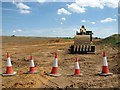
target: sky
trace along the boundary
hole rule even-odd
[[[94,32],[93,37],[97,37],[104,38],[114,34],[117,34],[118,32],[118,15],[119,17],[118,10],[118,0],[77,0],[74,2],[47,2],[46,0],[42,0],[42,2],[14,2],[16,1],[10,2],[2,2],[2,35],[5,36],[9,36],[13,35],[20,36],[26,36],[45,37],[74,37],[76,31],[80,31],[79,30],[83,24],[85,26],[86,30]]]

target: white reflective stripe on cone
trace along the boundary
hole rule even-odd
[[[108,66],[107,59],[106,57],[103,57],[103,66]]]
[[[53,67],[58,67],[58,59],[56,57],[53,64]]]
[[[12,66],[10,57],[8,58],[7,59],[7,66]]]
[[[79,64],[80,63],[76,62],[75,69],[79,69]]]
[[[34,67],[34,61],[32,60],[30,60],[30,67]]]

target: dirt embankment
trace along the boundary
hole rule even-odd
[[[118,51],[116,48],[108,46],[109,45],[96,45],[96,50],[95,54],[69,54],[68,50],[71,44],[73,44],[73,41],[66,41],[61,39],[51,38],[31,38],[21,37],[23,38],[14,37],[8,38],[10,37],[3,37],[2,58],[2,63],[3,72],[5,72],[6,68],[6,60],[7,60],[6,56],[6,52],[9,52],[11,57],[13,67],[14,71],[18,71],[16,75],[11,77],[2,77],[2,87],[5,88],[118,88],[119,82],[118,78],[120,69],[118,64],[119,60]],[[102,53],[105,50],[107,54],[108,63],[110,72],[115,73],[111,76],[107,76],[105,77],[95,75],[99,72],[101,72],[103,60]],[[58,62],[59,66],[58,70],[62,75],[62,76],[55,78],[57,77],[50,77],[45,74],[51,72],[52,67],[55,54],[55,52],[58,52]],[[36,74],[25,74],[29,69],[29,61],[31,53],[33,56],[36,68],[39,72]],[[70,75],[74,74],[75,64],[75,58],[78,57],[78,59],[80,66],[80,70],[82,74],[83,72],[83,77],[73,77]]]

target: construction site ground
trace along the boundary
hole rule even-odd
[[[4,73],[6,72],[7,56],[7,52],[9,52],[13,67],[13,70],[18,72],[15,76],[7,77],[2,77],[2,88],[118,88],[119,84],[119,62],[119,57],[118,55],[119,53],[117,48],[109,46],[110,45],[105,45],[98,43],[96,45],[96,50],[94,55],[94,53],[84,54],[70,54],[68,50],[71,45],[74,44],[74,40],[68,40],[56,38],[49,38],[29,37],[9,37],[5,36],[3,37],[2,38],[2,72]],[[98,73],[102,71],[103,59],[103,54],[102,56],[103,51],[106,51],[109,68],[110,72],[114,73],[113,74],[112,76],[101,76],[97,75]],[[51,71],[56,51],[58,54],[58,72],[63,75],[59,77],[52,77],[45,74],[52,72]],[[30,63],[30,55],[33,55],[35,65],[35,69],[39,71],[37,74],[26,74],[27,71],[29,71]],[[78,57],[78,61],[80,66],[80,72],[84,75],[81,77],[76,77],[70,76],[74,74],[75,68],[75,58]]]

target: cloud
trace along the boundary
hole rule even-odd
[[[117,20],[115,19],[113,19],[109,17],[105,19],[100,21],[102,23],[110,22],[115,21]]]
[[[17,32],[15,30],[12,32]]]
[[[65,21],[67,19],[64,17],[62,17],[62,20]]]
[[[38,1],[39,3],[52,2],[70,2],[75,0],[35,0]]]
[[[59,15],[64,14],[71,15],[69,14],[73,14],[71,13],[65,9],[63,8],[59,9],[58,8],[57,14]]]
[[[21,9],[30,9],[30,7],[22,3],[19,3],[15,5],[17,6],[17,7]]]
[[[36,0],[40,3],[43,3],[47,1],[48,0]]]
[[[16,3],[15,1],[11,2],[16,5],[16,7],[20,9],[20,13],[25,14],[26,13],[30,13],[32,11],[29,11],[30,7],[22,3]]]
[[[81,20],[81,22],[86,22],[86,20]]]
[[[40,3],[51,2],[58,2],[56,1],[60,2],[62,0],[36,0]]]
[[[97,7],[98,7],[102,9],[103,8],[104,8],[102,4],[101,6],[100,0],[77,0],[75,4],[76,4],[81,7],[94,7],[92,8]],[[103,0],[101,0],[101,1],[102,1]]]
[[[17,3],[13,0],[12,3],[12,4],[16,4]]]
[[[106,6],[112,8],[117,8],[118,6],[118,4],[119,0],[100,0],[101,5]]]
[[[60,24],[62,25],[64,23],[61,22]]]
[[[17,29],[12,31],[15,33],[16,32],[20,32],[24,30],[21,29]]]
[[[81,8],[84,7],[94,7],[92,8],[97,7],[102,9],[106,6],[112,8],[117,8],[118,6],[118,4],[119,0],[74,0],[72,1],[76,1],[70,5],[73,6],[75,4]],[[68,2],[71,0],[36,0],[41,3],[48,2]]]
[[[118,4],[119,0],[76,0],[76,4],[80,5],[78,6],[87,7],[94,7],[92,8],[97,7],[98,7],[102,9],[105,7],[103,6],[106,6],[112,8],[117,8],[118,6]]]
[[[97,24],[95,22],[91,22],[93,24]]]
[[[70,5],[69,4],[65,4],[68,6],[68,9],[74,12],[79,13],[84,13],[85,12],[85,8],[81,7],[80,7],[76,4],[74,3]]]
[[[20,31],[19,32],[24,30],[20,29],[17,29],[16,31]]]
[[[102,9],[105,7],[113,8],[117,8],[118,6],[118,4],[119,0],[74,0],[76,1],[71,4],[65,4],[69,7],[67,8],[73,12],[78,13],[85,13],[86,12],[86,8],[88,7],[97,8],[95,7]]]
[[[20,10],[20,13],[30,13],[32,11],[26,10]]]

